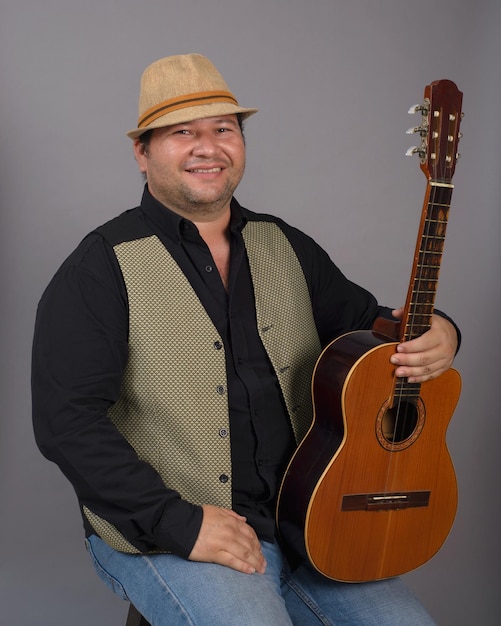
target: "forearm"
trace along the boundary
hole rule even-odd
[[[138,551],[145,552],[159,549],[169,551],[184,557],[188,556],[198,535],[202,516],[200,508],[182,499],[177,492],[166,487],[157,473],[149,464],[139,459],[136,453],[105,415],[85,416],[84,409],[78,418],[72,417],[66,407],[68,426],[55,436],[42,433],[43,427],[36,428],[38,445],[47,458],[56,463],[75,488],[81,508],[85,507],[114,526]],[[35,399],[34,408],[34,423],[46,424],[52,421]]]

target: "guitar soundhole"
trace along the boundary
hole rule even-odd
[[[390,406],[389,402],[385,402],[378,415],[376,429],[379,442],[385,448],[392,451],[397,451],[405,448],[412,444],[420,434],[424,424],[424,406],[420,398],[413,398],[404,400],[400,399],[396,404]]]

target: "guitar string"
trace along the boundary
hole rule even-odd
[[[403,391],[404,386],[400,379],[395,377],[393,391],[393,398],[390,399],[390,403],[388,410],[393,421],[393,430],[391,438],[384,490],[383,494],[388,494],[390,482],[391,474],[394,469],[394,461],[396,446],[396,442],[402,405]],[[407,319],[403,318],[401,322],[405,325],[400,337],[405,340],[410,334],[411,338],[414,324],[414,306],[411,301],[406,311],[407,313]],[[409,295],[410,300],[415,300],[415,292],[417,283],[422,279],[416,275],[413,280],[412,290]],[[423,264],[419,262],[421,254],[419,251],[417,261],[419,264],[418,271],[423,272]],[[421,233],[419,246],[422,248],[423,244],[424,233]],[[429,199],[433,190],[427,189],[428,199],[428,208],[429,206]]]
[[[430,242],[433,243],[436,238],[436,232],[432,232],[433,226],[433,214],[436,206],[437,188],[433,185],[428,193],[427,207],[423,230],[420,238],[417,262],[418,266],[411,294],[412,301],[409,307],[409,317],[407,321],[407,329],[404,333],[404,337],[413,338],[415,330],[421,326],[418,320],[422,318],[422,312],[418,317],[417,306],[417,295],[422,293],[423,287],[429,280],[428,273],[430,268],[424,267],[428,264],[425,263],[427,254],[434,252],[435,248],[430,248]],[[388,494],[392,470],[396,472],[394,461],[396,459],[395,450],[397,450],[397,439],[399,431],[405,437],[407,424],[400,425],[400,421],[405,419],[405,396],[406,382],[396,381],[397,392],[393,399],[392,409],[394,413],[394,420],[392,438],[384,493]]]

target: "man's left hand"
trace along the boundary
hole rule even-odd
[[[391,363],[397,366],[395,374],[399,377],[406,377],[410,383],[419,383],[436,378],[451,367],[456,352],[458,339],[456,329],[446,318],[433,314],[431,328],[421,336],[415,339],[399,344],[396,352],[391,358]],[[403,311],[402,307],[391,312],[397,319],[401,319]]]

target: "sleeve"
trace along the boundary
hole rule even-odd
[[[34,430],[37,443],[42,453],[58,465],[75,489],[81,506],[85,506],[113,525],[142,553],[156,549],[167,550],[184,557],[188,556],[198,535],[202,519],[202,509],[182,499],[178,493],[166,487],[157,472],[147,463],[141,460],[107,415],[108,409],[118,398],[122,374],[127,361],[127,343],[128,321],[125,287],[114,255],[108,244],[97,234],[84,240],[56,274],[43,295],[37,311],[32,355],[32,397]],[[86,523],[87,533],[93,532]]]
[[[355,330],[366,330],[372,328],[377,318],[381,317],[388,320],[396,321],[392,314],[393,307],[381,306],[370,292],[349,280],[334,263],[329,256],[312,238],[282,222],[282,228],[291,242],[297,254],[308,282],[316,325],[322,346],[326,346],[329,342],[343,334]],[[455,322],[442,311],[435,309],[436,314],[448,320],[455,328],[458,339],[458,352],[461,342],[461,332]]]
[[[292,245],[302,266],[309,287],[315,321],[322,347],[342,334],[353,330],[370,329],[378,316],[391,316],[391,309],[379,305],[375,297],[367,290],[349,280],[325,252],[312,238],[298,230],[282,222],[281,226]]]

